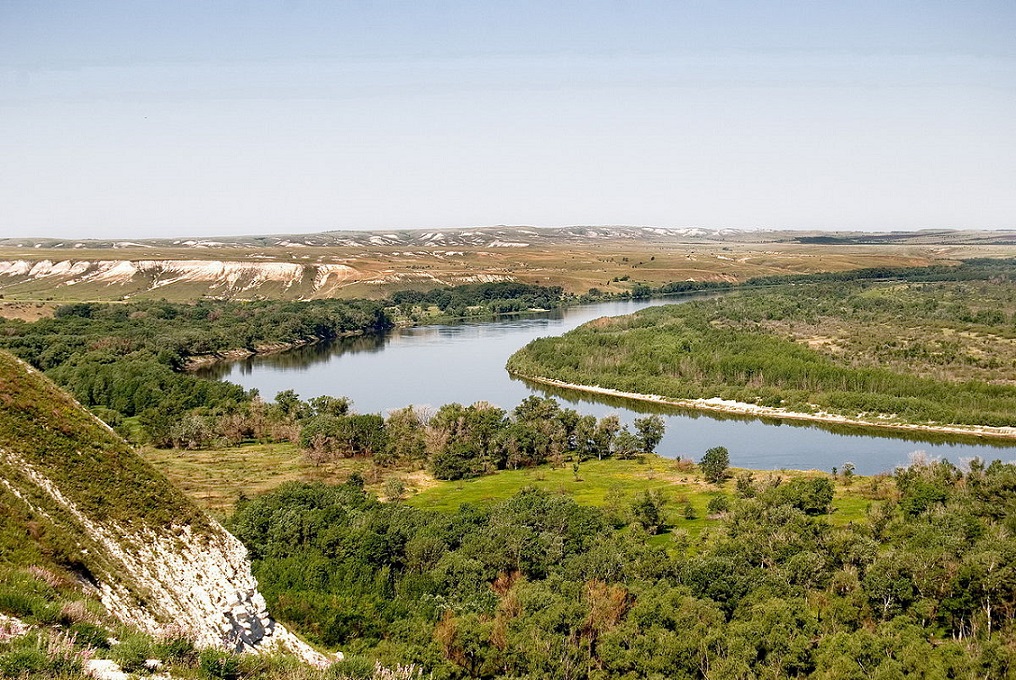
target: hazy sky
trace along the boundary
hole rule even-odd
[[[0,0],[0,236],[134,237],[504,224],[622,224],[670,226],[891,229],[1016,227],[1016,1],[785,1],[536,2],[424,1],[239,2],[174,0],[117,2]]]

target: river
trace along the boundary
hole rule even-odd
[[[693,411],[664,410],[653,405],[544,388],[511,378],[503,368],[509,356],[534,338],[563,333],[594,318],[626,314],[648,306],[675,303],[675,299],[602,303],[496,321],[455,323],[396,329],[382,336],[345,338],[337,341],[209,367],[200,374],[256,389],[268,400],[284,389],[293,389],[304,399],[324,394],[348,396],[359,413],[381,413],[410,404],[434,408],[449,402],[468,404],[483,400],[509,410],[531,394],[555,396],[565,405],[598,417],[616,412],[625,423],[651,411],[665,416],[667,430],[657,451],[663,456],[699,459],[706,449],[717,445],[729,448],[732,465],[760,469],[829,469],[850,461],[860,475],[885,472],[905,463],[917,452],[958,462],[975,457],[1009,460],[1016,458],[1016,444],[968,438],[958,440],[797,422],[793,423],[711,415]]]

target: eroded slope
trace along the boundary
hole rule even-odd
[[[25,540],[37,543],[21,557],[43,555],[93,585],[106,609],[124,622],[154,634],[166,629],[185,630],[199,645],[231,647],[238,650],[286,647],[309,661],[322,658],[275,622],[266,610],[242,544],[203,513],[109,429],[39,373],[7,354],[0,352],[0,505],[5,509],[4,532],[15,533],[23,526]],[[19,560],[18,555],[8,553],[0,561]]]

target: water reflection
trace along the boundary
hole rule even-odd
[[[756,422],[775,427],[785,427],[823,430],[842,437],[881,438],[936,445],[962,445],[1012,450],[1016,448],[1016,441],[970,435],[898,430],[832,422],[797,420],[715,411],[705,411],[610,395],[599,395],[537,383],[521,378],[511,378],[523,383],[532,391],[572,405],[601,404],[642,414],[655,414],[665,416],[678,416],[693,420],[702,417],[720,421]]]
[[[281,390],[294,389],[305,399],[324,394],[349,396],[358,412],[381,413],[408,405],[435,407],[452,402],[468,404],[483,400],[509,410],[531,394],[551,395],[584,413],[599,417],[616,412],[626,424],[643,413],[658,413],[666,418],[667,432],[659,448],[662,455],[699,458],[708,447],[723,445],[730,449],[733,465],[765,469],[829,469],[850,460],[860,474],[882,472],[904,463],[915,450],[957,461],[971,457],[1013,459],[1013,443],[995,440],[863,428],[854,426],[754,418],[749,416],[683,410],[652,403],[557,389],[510,378],[503,367],[511,354],[537,336],[558,335],[596,317],[626,314],[647,306],[674,303],[674,300],[605,303],[492,322],[466,322],[396,329],[384,335],[350,337],[267,356],[260,356],[204,369],[201,375],[233,381],[270,399]]]

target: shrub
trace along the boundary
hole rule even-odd
[[[81,658],[70,637],[62,634],[49,635],[44,633],[33,633],[12,641],[4,652],[0,653],[0,677],[49,677],[74,676],[81,673]]]
[[[85,621],[80,621],[70,626],[69,630],[75,637],[78,644],[99,649],[108,649],[110,646],[109,637],[109,632],[101,626]]]
[[[371,680],[374,676],[376,665],[373,661],[365,657],[356,655],[348,655],[342,660],[332,665],[329,670],[334,678],[345,680]]]
[[[42,595],[34,592],[19,590],[19,583],[8,583],[0,586],[0,610],[19,618],[46,624],[56,624],[60,618],[61,606]]]
[[[110,658],[114,661],[127,673],[138,673],[147,671],[146,660],[155,656],[153,652],[153,643],[150,637],[144,634],[129,632],[122,636],[121,641],[110,649]]]
[[[155,656],[164,661],[180,663],[190,663],[194,661],[196,656],[196,650],[192,641],[182,634],[175,634],[167,637],[156,643],[155,650]]]
[[[199,658],[199,668],[201,677],[211,680],[238,680],[240,667],[239,660],[236,655],[225,651],[212,648],[207,648],[201,651]]]
[[[19,645],[9,651],[0,654],[0,676],[7,678],[13,678],[34,673],[39,673],[45,669],[47,661],[45,652],[39,646],[27,646]]]
[[[707,506],[707,513],[710,515],[717,515],[729,512],[730,508],[729,498],[725,495],[717,495],[710,499]]]

